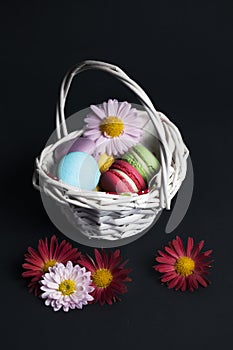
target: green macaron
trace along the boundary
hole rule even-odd
[[[160,168],[160,164],[156,157],[144,146],[140,144],[137,144],[121,157],[122,159],[126,161],[130,164],[140,173],[144,180],[148,183],[151,178],[158,172]]]

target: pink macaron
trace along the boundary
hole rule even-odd
[[[55,149],[54,154],[55,160],[58,161],[64,156],[72,152],[83,152],[91,155],[94,151],[96,147],[96,146],[95,142],[87,138],[83,137],[80,137],[74,140],[73,139],[68,141],[63,144],[61,144]]]
[[[103,190],[107,192],[113,192],[117,193],[130,192],[136,193],[142,191],[146,189],[146,184],[143,178],[135,168],[130,164],[123,160],[116,160],[112,165],[108,171],[104,172],[101,176],[100,181],[100,185]]]

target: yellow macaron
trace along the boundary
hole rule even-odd
[[[113,163],[115,159],[114,158],[113,156],[110,156],[105,153],[99,156],[98,162],[98,166],[101,173],[103,173],[107,171]]]

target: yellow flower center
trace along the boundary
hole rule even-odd
[[[73,280],[69,279],[67,280],[65,280],[60,283],[59,286],[58,290],[64,295],[69,295],[75,292],[76,288],[75,282]]]
[[[124,128],[124,124],[121,119],[115,116],[110,116],[105,118],[104,118],[101,123],[99,129],[100,127],[101,132],[106,134],[107,136],[112,137],[118,137],[123,132]]]
[[[49,267],[53,267],[56,263],[57,261],[53,259],[46,261],[43,266],[42,269],[43,273],[49,272],[48,271]]]
[[[186,277],[187,276],[191,275],[193,272],[195,267],[195,263],[191,258],[184,256],[179,258],[178,259],[175,265],[175,269],[177,273],[181,275]]]
[[[100,288],[104,288],[108,287],[111,282],[113,278],[111,271],[107,269],[101,268],[102,269],[97,269],[92,276],[93,281],[96,286]]]

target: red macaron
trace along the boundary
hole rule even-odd
[[[100,180],[100,185],[103,190],[107,192],[113,192],[117,193],[130,192],[136,193],[142,191],[146,189],[146,184],[143,178],[135,168],[130,164],[123,160],[116,160],[112,165],[109,170],[102,174]]]

